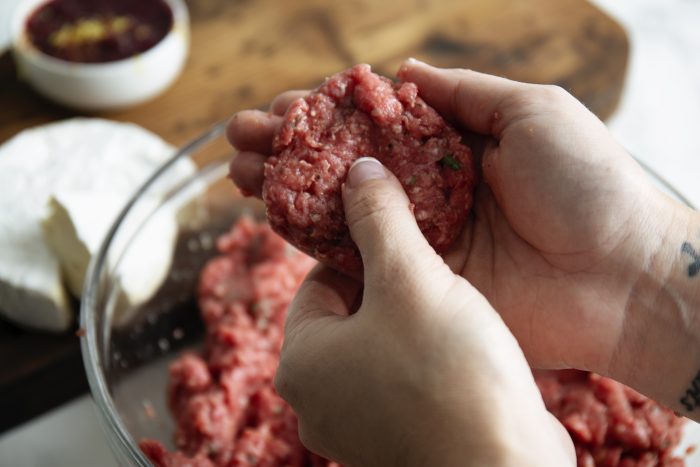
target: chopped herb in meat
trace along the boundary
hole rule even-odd
[[[443,166],[451,168],[451,169],[456,171],[462,168],[461,164],[458,160],[454,158],[452,154],[446,154],[440,161],[440,162]]]

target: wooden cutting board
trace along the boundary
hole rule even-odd
[[[192,23],[192,49],[186,69],[175,85],[159,98],[131,110],[95,115],[102,117],[135,122],[155,132],[178,146],[239,109],[264,106],[275,94],[286,89],[316,86],[324,77],[359,62],[367,62],[386,75],[392,76],[403,59],[412,56],[441,66],[466,67],[531,82],[559,84],[569,90],[604,120],[614,111],[622,91],[628,54],[628,41],[622,27],[584,0],[403,0],[385,1],[361,0],[329,1],[231,0],[189,0]],[[28,333],[0,321],[0,432],[86,390],[77,337],[72,334],[51,337]],[[0,143],[29,126],[79,115],[44,100],[18,79],[10,55],[0,57]]]
[[[594,6],[582,0],[403,0],[386,1],[366,0],[327,1],[323,0],[191,0],[192,48],[186,70],[176,84],[156,100],[129,110],[97,115],[102,117],[135,122],[159,134],[174,144],[182,144],[212,124],[239,109],[262,106],[281,90],[315,86],[326,76],[359,62],[367,62],[386,75],[393,76],[402,60],[411,56],[442,66],[466,67],[526,81],[558,84],[568,89],[604,120],[612,113],[621,95],[628,54],[628,42],[623,29]],[[38,97],[17,78],[10,57],[6,55],[0,64],[0,142],[27,127],[75,115]]]

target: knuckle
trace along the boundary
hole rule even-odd
[[[566,100],[570,99],[571,95],[562,87],[558,85],[549,84],[549,85],[539,85],[539,91],[543,99],[550,101],[559,101]]]
[[[284,370],[281,361],[280,365],[277,370],[274,377],[273,381],[274,389],[282,398],[286,400],[286,396],[288,385],[288,378]]]
[[[530,116],[539,114],[544,111],[549,112],[556,111],[568,105],[574,98],[563,88],[557,85],[525,84],[518,94],[515,100],[515,107],[518,108],[523,116]]]
[[[372,219],[380,219],[389,213],[396,203],[388,190],[376,189],[366,189],[352,200],[347,208],[347,214],[348,222],[354,225],[360,224]]]
[[[459,78],[456,83],[450,95],[449,107],[453,113],[456,113],[457,111],[462,105],[464,101],[464,95],[466,94],[468,87],[466,83],[469,78],[469,70],[461,70]]]
[[[319,455],[322,451],[322,444],[314,430],[310,429],[307,423],[305,423],[300,419],[298,423],[298,432],[299,438],[302,444],[309,450]]]
[[[295,400],[294,395],[296,392],[293,386],[294,379],[290,373],[293,371],[290,367],[289,359],[284,357],[284,355],[280,358],[280,362],[277,370],[274,376],[273,383],[276,392],[286,401],[293,406],[295,405]]]
[[[306,424],[299,421],[298,426],[299,437],[302,444],[308,449],[313,451],[314,439],[311,435],[309,430]]]

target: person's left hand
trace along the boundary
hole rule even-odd
[[[342,192],[348,225],[364,261],[364,290],[359,283],[321,265],[306,279],[290,307],[280,364],[275,381],[276,389],[298,414],[301,441],[312,451],[350,466],[475,465],[561,466],[574,464],[572,443],[561,425],[547,412],[521,349],[499,316],[484,297],[463,278],[454,274],[424,239],[410,211],[408,199],[395,177],[373,158],[354,164]]]

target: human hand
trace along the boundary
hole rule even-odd
[[[281,359],[275,382],[278,393],[289,402],[299,417],[299,433],[304,444],[313,451],[349,466],[474,465],[573,466],[573,447],[563,428],[545,409],[524,356],[510,332],[486,299],[463,278],[454,274],[423,237],[409,209],[409,201],[397,180],[375,160],[357,162],[351,170],[342,195],[351,236],[358,246],[364,263],[364,289],[355,281],[322,266],[313,271],[301,287],[290,308]],[[361,299],[357,313],[350,315]]]
[[[402,67],[399,77],[417,83],[420,95],[443,116],[486,146],[481,153],[484,183],[478,187],[472,215],[461,239],[444,258],[451,268],[472,283],[500,313],[534,367],[588,369],[617,379],[677,409],[680,387],[690,381],[700,365],[698,358],[686,358],[683,354],[700,346],[700,331],[688,330],[688,323],[698,323],[685,313],[661,311],[674,306],[674,293],[663,290],[679,260],[680,244],[698,234],[689,230],[688,214],[653,187],[634,160],[614,141],[602,123],[569,94],[557,87],[524,84],[465,70],[442,70],[411,60]],[[259,196],[262,179],[262,163],[270,151],[272,137],[288,104],[303,93],[296,91],[283,94],[273,101],[271,113],[249,111],[238,114],[229,125],[229,138],[242,152],[232,161],[232,177],[244,189]]]
[[[441,70],[411,60],[398,72],[401,79],[417,83],[421,96],[441,114],[464,129],[487,136],[482,158],[484,185],[480,186],[474,204],[474,214],[461,241],[445,259],[489,299],[521,344],[531,364],[538,367],[588,369],[618,379],[676,408],[679,382],[671,382],[672,377],[686,378],[690,370],[668,361],[670,354],[682,355],[682,347],[689,349],[690,340],[677,338],[691,331],[677,314],[673,315],[662,289],[674,261],[666,258],[680,246],[680,240],[669,252],[664,243],[670,240],[679,223],[684,236],[689,224],[687,210],[658,191],[636,162],[614,140],[603,124],[580,103],[559,87],[524,84],[465,70]],[[666,368],[673,368],[675,374],[659,379]],[[656,316],[648,309],[655,308],[664,316]]]

